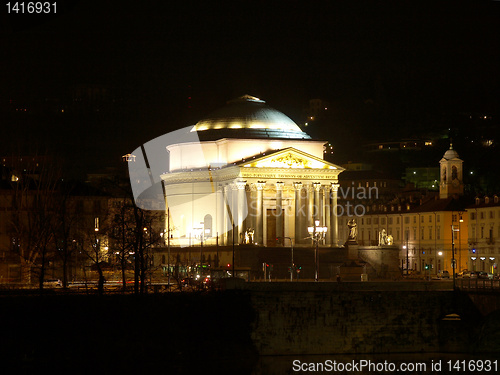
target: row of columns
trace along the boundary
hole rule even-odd
[[[256,193],[254,198],[249,191],[247,197],[246,181],[241,181],[231,185],[221,186],[219,190],[217,208],[217,232],[226,234],[219,243],[227,245],[232,243],[232,226],[234,222],[234,242],[239,244],[247,228],[254,228],[254,243],[260,245],[264,244],[264,218],[266,214],[264,210],[264,191],[267,181],[259,181],[253,184]],[[295,243],[307,243],[308,232],[306,227],[313,226],[315,220],[320,220],[320,225],[327,226],[328,230],[325,242],[329,245],[338,246],[338,219],[335,210],[337,205],[339,184],[335,183],[324,185],[318,182],[307,185],[297,182],[292,185],[294,189]],[[284,219],[283,210],[284,206],[283,199],[284,182],[275,183],[276,193],[275,199],[276,217],[276,237],[284,237]]]

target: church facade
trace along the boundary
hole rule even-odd
[[[171,245],[184,247],[189,246],[210,245],[253,244],[259,246],[275,246],[278,241],[291,240],[294,245],[311,244],[307,228],[318,224],[328,229],[321,246],[339,246],[338,221],[333,209],[337,205],[338,177],[344,168],[323,160],[325,141],[312,139],[284,114],[268,106],[260,99],[246,95],[228,102],[226,106],[208,116],[190,129],[198,138],[200,142],[182,142],[166,146],[169,153],[169,171],[161,176],[165,189],[168,214],[166,229],[170,234]]]

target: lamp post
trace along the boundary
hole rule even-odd
[[[463,212],[461,211],[458,211],[459,215],[458,234],[458,243],[459,241],[458,248],[458,257],[459,255],[458,263],[459,267],[458,269],[461,273],[462,268],[461,257],[461,243],[460,228],[460,224],[464,222],[463,217]]]
[[[319,241],[324,238],[327,231],[327,227],[321,227],[319,226],[320,222],[319,220],[315,220],[314,225],[313,227],[308,227],[308,233],[312,236],[310,237],[315,243],[315,282],[319,281],[319,248],[318,250],[319,245]]]
[[[452,262],[453,282],[453,290],[455,290],[456,286],[456,282],[455,277],[456,279],[455,272],[456,266],[455,253],[455,249],[454,232],[459,232],[459,228],[457,228],[456,230],[455,225],[451,225],[452,245]]]
[[[198,269],[198,272],[201,278],[202,264],[203,264],[202,260],[203,252],[204,230],[203,227],[199,227],[197,228],[193,228],[195,232],[195,236],[198,237],[199,237],[200,243],[200,257]],[[199,224],[203,225],[203,221]]]

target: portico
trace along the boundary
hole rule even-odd
[[[338,175],[342,172],[342,168],[296,149],[290,147],[254,157],[231,166],[206,171],[170,173],[163,176],[168,191],[176,193],[166,197],[168,202],[172,203],[174,213],[183,201],[180,224],[172,217],[174,225],[174,242],[185,246],[192,242],[190,229],[202,223],[217,240],[220,246],[232,244],[232,226],[235,226],[235,243],[245,243],[245,232],[253,232],[252,244],[263,246],[276,246],[276,237],[291,237],[296,245],[307,244],[307,227],[317,220],[329,229],[323,245],[338,246],[338,226],[337,217],[333,210],[337,203]],[[205,223],[207,216],[211,218],[211,225]]]

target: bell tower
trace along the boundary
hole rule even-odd
[[[440,199],[446,199],[452,197],[463,195],[464,191],[463,176],[463,160],[460,159],[458,153],[453,148],[452,144],[450,142],[450,148],[445,153],[443,157],[440,161]]]

